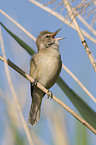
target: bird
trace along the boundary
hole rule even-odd
[[[61,56],[59,52],[59,40],[65,39],[63,38],[55,38],[56,34],[62,29],[58,29],[58,30],[54,32],[50,32],[46,30],[42,31],[39,36],[38,36],[36,40],[36,44],[38,49],[38,52],[33,55],[30,62],[30,76],[34,78],[35,81],[34,82],[32,83],[30,83],[32,101],[30,110],[28,119],[28,123],[32,125],[34,125],[38,122],[40,118],[40,114],[42,98],[44,97],[45,93],[41,90],[33,83],[37,81],[42,84],[45,88],[49,90],[55,83],[58,78],[59,75],[61,71],[62,65]]]

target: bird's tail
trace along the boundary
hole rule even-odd
[[[43,92],[39,89],[37,87],[35,91],[33,88],[32,101],[31,108],[30,109],[28,121],[31,125],[35,125],[39,120],[40,118],[41,104],[44,92]]]
[[[32,125],[34,125],[39,121],[40,117],[41,103],[39,106],[35,104],[34,106],[34,102],[33,104],[32,102],[29,115],[28,122]]]

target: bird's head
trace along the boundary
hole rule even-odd
[[[42,49],[44,49],[50,47],[58,47],[59,49],[59,40],[65,39],[63,38],[55,38],[56,34],[62,29],[59,29],[55,32],[50,32],[46,30],[45,30],[39,33],[41,34],[37,37],[36,42],[36,44],[38,48],[38,51]]]

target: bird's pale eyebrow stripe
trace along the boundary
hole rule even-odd
[[[42,39],[46,37],[46,36],[50,36],[50,34],[45,34],[42,38]]]

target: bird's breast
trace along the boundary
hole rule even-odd
[[[34,77],[37,78],[38,81],[44,86],[49,89],[49,88],[53,86],[53,85],[56,81],[60,73],[62,64],[61,60],[61,56],[60,56],[59,52],[54,50],[54,52],[50,51],[52,52],[47,51],[49,52],[45,51],[43,53],[43,51],[37,54],[38,55],[34,57],[35,59],[36,68],[34,74],[33,78]]]

